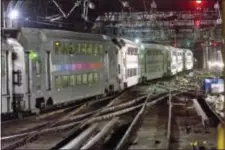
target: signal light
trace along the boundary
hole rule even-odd
[[[203,2],[200,0],[196,0],[197,5],[198,4],[201,4]]]
[[[195,20],[195,25],[198,29],[199,28],[201,24],[200,20]]]

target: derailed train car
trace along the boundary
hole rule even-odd
[[[154,79],[161,78],[165,76],[171,76],[176,74],[177,72],[177,57],[176,50],[173,48],[169,46],[162,45],[156,44],[142,44],[143,47],[140,54],[140,66],[141,70],[142,80],[143,81]]]

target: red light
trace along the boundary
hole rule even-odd
[[[217,46],[217,43],[215,42],[214,41],[212,45],[215,47]]]
[[[203,2],[200,0],[196,0],[197,5],[198,4],[201,4]]]
[[[199,27],[201,23],[200,20],[196,20],[195,22],[195,26]]]

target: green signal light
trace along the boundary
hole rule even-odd
[[[31,60],[35,60],[38,56],[37,53],[36,53],[33,51],[31,51],[29,55],[29,57]]]

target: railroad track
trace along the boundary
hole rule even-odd
[[[216,138],[216,127],[206,123],[210,122],[198,103],[194,98],[194,94],[186,93],[185,96],[181,93],[176,96],[173,93],[169,102],[170,97],[167,97],[168,101],[162,101],[157,104],[153,108],[146,112],[146,114],[141,116],[143,121],[140,125],[140,121],[136,123],[137,125],[132,128],[135,130],[130,132],[130,139],[127,139],[123,144],[117,145],[117,149],[169,149],[173,150],[176,149],[187,149],[202,148],[211,149],[215,148]],[[140,126],[138,130],[137,128]]]
[[[3,149],[12,149],[25,144],[23,142],[36,140],[37,135],[42,135],[41,138],[44,138],[46,133],[48,137],[50,132],[51,133],[55,131],[60,132],[58,131],[63,132],[63,135],[71,132],[70,129],[74,127],[74,125],[88,124],[90,121],[90,117],[92,117],[93,122],[108,116],[103,114],[105,113],[109,113],[115,109],[118,109],[111,106],[115,105],[119,105],[121,103],[125,102],[131,98],[140,97],[138,89],[138,87],[135,87],[110,101],[106,98],[86,104],[80,106],[72,111],[66,113],[60,118],[46,122],[46,117],[44,117],[44,123],[40,123],[37,125],[37,121],[33,123],[26,123],[26,127],[23,126],[25,123],[21,125],[22,129],[19,127],[19,123],[18,125],[15,129],[15,122],[14,124],[14,132],[16,130],[12,136],[11,132],[13,132],[12,128],[6,128],[5,133],[1,140],[2,141]],[[111,107],[109,110],[103,109],[102,111],[101,108],[105,108],[103,107],[108,108],[106,107]],[[98,115],[102,115],[102,117],[97,118]],[[59,136],[53,135],[53,137],[61,137]],[[34,127],[30,126],[34,124]],[[123,105],[120,109],[124,107]],[[96,118],[93,117],[94,114]],[[121,112],[119,113],[123,113],[125,112]],[[104,102],[104,104],[101,103]],[[99,108],[100,110],[98,111]],[[19,130],[16,129],[18,128]],[[57,140],[52,140],[55,141]],[[28,146],[29,148],[29,143]]]
[[[109,101],[103,100],[95,101],[91,103],[82,105],[74,110],[68,112],[64,116],[53,121],[48,122],[47,125],[41,126],[41,128],[38,124],[38,128],[28,127],[25,131],[27,132],[20,132],[16,134],[2,137],[2,148],[5,149],[28,149],[32,148],[39,149],[45,148],[46,149],[50,149],[69,148],[72,144],[72,148],[83,148],[83,149],[95,147],[97,142],[98,143],[110,135],[114,127],[115,130],[120,129],[120,125],[124,117],[131,116],[135,114],[146,105],[150,106],[154,105],[157,101],[164,99],[168,96],[168,83],[157,83],[157,88],[162,90],[156,90],[156,88],[149,88],[149,86],[142,86],[136,87]],[[174,81],[173,93],[182,90],[189,88],[184,84],[179,85]],[[193,86],[188,87],[193,90]],[[148,98],[150,101],[146,102]],[[107,102],[103,104],[100,102]],[[84,140],[88,142],[85,144]],[[91,140],[90,137],[94,137]]]

